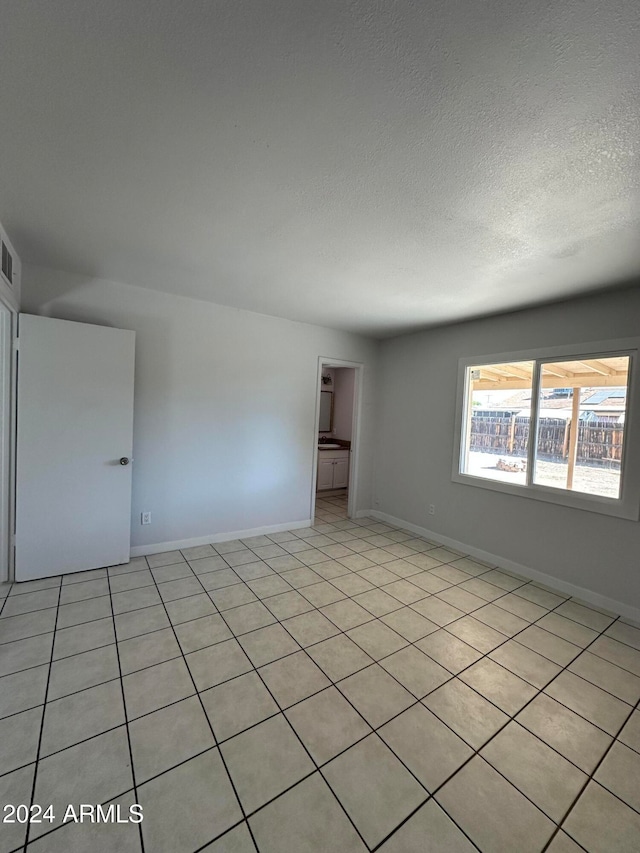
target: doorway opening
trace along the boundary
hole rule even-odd
[[[318,373],[318,390],[311,517],[318,523],[336,523],[354,516],[356,512],[358,436],[362,365],[357,363],[320,359]]]

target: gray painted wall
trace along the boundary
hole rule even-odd
[[[132,524],[132,546],[146,546],[305,520],[310,518],[312,474],[317,436],[316,409],[318,357],[362,362],[366,365],[360,455],[361,466],[357,499],[358,510],[371,506],[371,470],[373,443],[373,398],[377,343],[359,336],[275,318],[122,284],[34,267],[25,267],[22,308],[25,312],[136,330],[136,366]],[[141,527],[140,512],[152,511],[152,525]]]
[[[442,328],[385,341],[381,346],[381,366],[373,506],[382,512],[620,602],[640,608],[640,523],[559,506],[451,482],[458,359],[462,357],[634,336],[640,334],[640,288]],[[426,514],[429,503],[436,504],[436,516]]]
[[[360,361],[366,364],[358,510],[374,509],[632,607],[640,608],[640,524],[451,482],[458,361],[459,357],[634,336],[640,331],[640,289],[584,299],[395,338],[379,344],[364,338],[115,283],[28,266],[23,277],[23,311],[132,329],[137,332],[137,348],[132,543],[138,546],[308,519],[314,442],[317,357]],[[144,528],[138,523],[141,510],[153,511],[154,524]],[[283,372],[273,395],[273,364]],[[436,516],[426,514],[429,503],[436,504]]]

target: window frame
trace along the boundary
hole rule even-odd
[[[638,375],[640,362],[640,338],[636,337],[540,348],[514,352],[488,354],[462,357],[458,362],[452,482],[572,508],[635,521],[640,519],[640,379]],[[625,418],[625,431],[620,470],[620,498],[612,498],[533,483],[539,424],[538,417],[541,366],[549,362],[605,358],[613,356],[628,356],[627,399]],[[468,367],[533,360],[532,393],[530,412],[531,421],[527,459],[526,484],[514,484],[463,473],[462,468],[468,426],[467,419],[467,403],[469,391]]]

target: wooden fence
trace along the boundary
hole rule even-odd
[[[529,436],[529,417],[497,413],[490,415],[471,415],[470,451],[526,457]],[[625,425],[604,420],[579,421],[577,462],[614,467],[620,466]],[[538,458],[560,461],[567,458],[571,425],[562,418],[540,418],[538,433]]]

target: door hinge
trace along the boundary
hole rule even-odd
[[[13,340],[13,349],[14,351],[18,351],[19,349],[19,338],[17,335]]]

